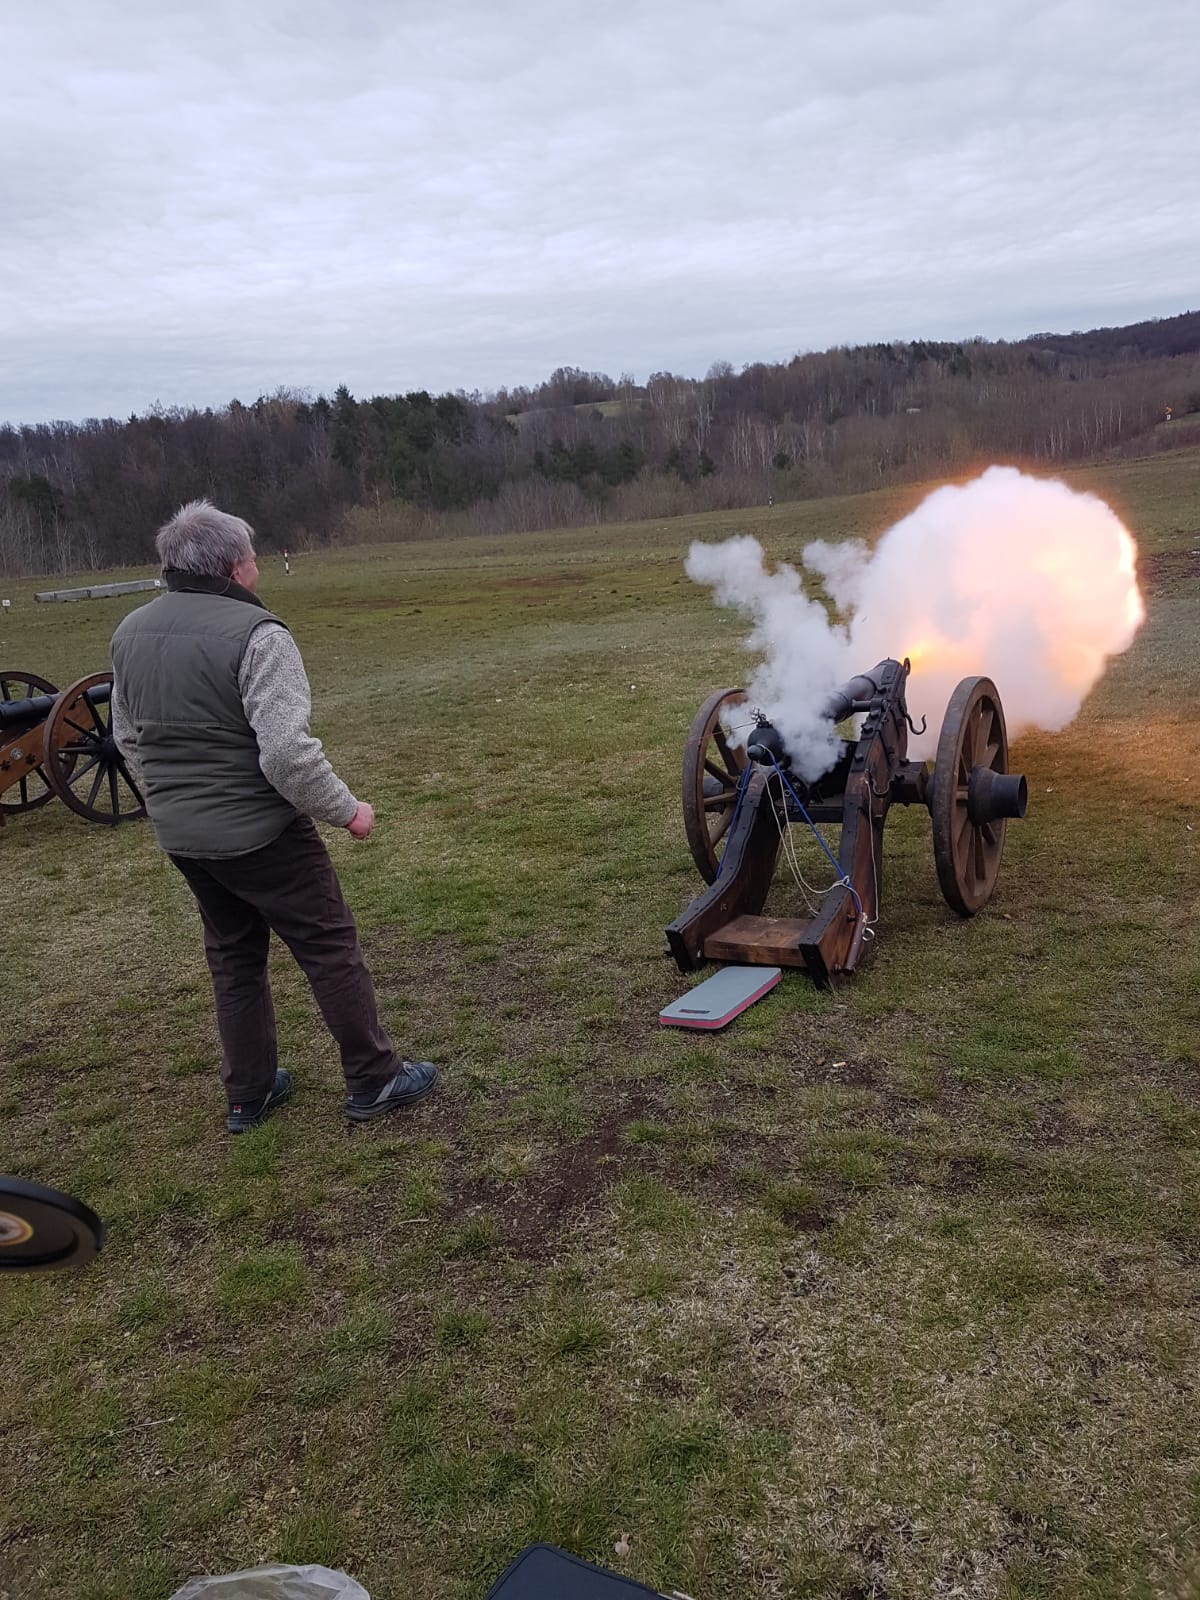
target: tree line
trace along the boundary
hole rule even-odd
[[[486,394],[412,392],[357,399],[344,385],[328,398],[283,392],[218,409],[160,409],[128,418],[0,428],[0,573],[49,572],[146,563],[154,530],[180,503],[203,495],[247,518],[265,549],[301,548],[368,533],[389,536],[562,527],[812,497],[957,474],[996,459],[1041,469],[1200,441],[1200,312],[1130,326],[1015,341],[911,341],[832,349],[777,363],[714,364],[702,379],[657,372],[644,383],[563,366],[541,385]]]

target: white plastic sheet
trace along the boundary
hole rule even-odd
[[[272,1565],[235,1573],[193,1578],[171,1596],[169,1600],[370,1600],[368,1593],[360,1584],[344,1573],[319,1565],[288,1566]]]

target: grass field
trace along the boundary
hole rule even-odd
[[[681,575],[687,542],[750,530],[778,557],[816,535],[876,534],[916,501],[912,491],[627,527],[334,551],[264,566],[263,596],[291,622],[311,672],[320,732],[337,768],[380,814],[371,842],[330,839],[397,1044],[445,1065],[442,1091],[406,1118],[347,1134],[334,1051],[289,960],[274,963],[282,1048],[299,1086],[288,1110],[239,1142],[226,1140],[208,983],[193,905],[144,826],[91,827],[57,803],[2,830],[0,1167],[78,1193],[109,1221],[110,1247],[87,1271],[5,1282],[0,1290],[0,1593],[15,1600],[163,1600],[188,1574],[280,1559],[344,1565],[379,1600],[474,1600],[523,1544],[542,1538],[697,1600],[1200,1595],[1200,1099],[1199,452],[1071,475],[1112,502],[1138,537],[1150,619],[1069,730],[1016,745],[1032,793],[988,912],[964,925],[940,901],[925,816],[891,813],[881,938],[854,982],[827,996],[794,974],[721,1036],[660,1030],[656,1012],[684,983],[663,953],[662,929],[700,887],[681,830],[678,763],[689,718],[712,687],[745,680],[741,624]],[[107,637],[133,600],[41,607],[23,582],[0,629],[0,663],[66,681],[107,664]]]

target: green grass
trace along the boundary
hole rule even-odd
[[[1194,1394],[1200,1290],[1200,1007],[1196,603],[1200,453],[1183,452],[1070,475],[1109,500],[1135,531],[1147,568],[1148,624],[1064,733],[1019,741],[1032,796],[987,912],[962,925],[939,898],[925,817],[894,812],[887,829],[887,892],[877,946],[853,983],[825,996],[794,975],[724,1034],[700,1038],[657,1027],[657,1012],[684,984],[662,953],[662,930],[697,889],[678,810],[679,753],[693,711],[714,685],[744,681],[743,626],[681,575],[689,540],[752,531],[780,558],[813,537],[876,533],[914,504],[913,490],[616,528],[325,551],[264,572],[264,595],[292,624],[313,679],[317,729],[340,771],[379,811],[370,843],[329,838],[397,1045],[445,1065],[440,1093],[388,1126],[344,1131],[335,1052],[287,955],[273,960],[281,1049],[297,1080],[294,1101],[261,1131],[225,1138],[208,985],[194,905],[142,826],[103,831],[52,805],[0,832],[7,914],[0,928],[3,1167],[80,1194],[109,1221],[109,1247],[86,1272],[6,1282],[0,1295],[0,1595],[161,1600],[190,1574],[283,1559],[345,1566],[380,1600],[475,1600],[523,1543],[542,1538],[696,1599],[1176,1596],[1200,1594]],[[34,607],[32,582],[10,585],[0,660],[66,682],[105,663],[108,636],[131,601]]]

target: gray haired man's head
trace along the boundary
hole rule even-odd
[[[253,530],[244,520],[220,510],[205,499],[198,499],[185,505],[160,528],[156,537],[156,549],[163,567],[202,576],[227,577],[237,563],[247,560],[253,553]]]

